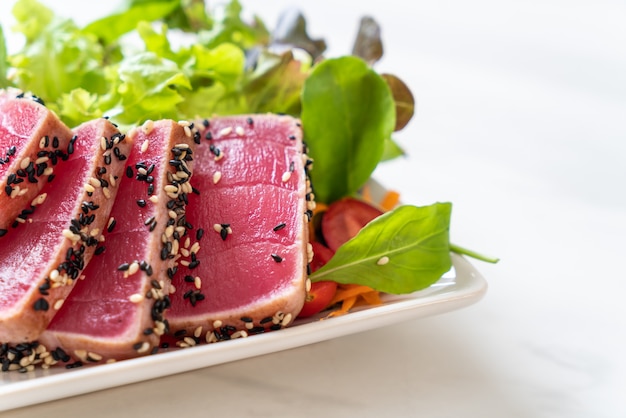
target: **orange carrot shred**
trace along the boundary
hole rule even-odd
[[[344,300],[341,306],[338,310],[333,311],[328,314],[328,317],[340,316],[345,314],[349,312],[349,310],[353,307],[356,302],[357,298],[358,297],[354,296],[348,298]]]
[[[384,196],[380,204],[384,211],[389,211],[393,209],[399,202],[400,198],[400,194],[398,192],[394,191],[387,191]]]

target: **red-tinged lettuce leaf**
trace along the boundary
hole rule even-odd
[[[357,36],[353,47],[352,54],[361,58],[371,66],[383,56],[383,46],[381,38],[381,29],[377,22],[371,16],[366,16],[361,19]]]
[[[368,286],[379,291],[395,294],[409,293],[426,288],[440,279],[443,274],[451,268],[449,229],[452,205],[448,203],[437,203],[429,206],[421,207],[407,205],[399,207],[378,217],[366,225],[354,238],[342,245],[328,263],[309,277],[314,282],[329,280],[344,284],[356,284]]]
[[[393,95],[396,108],[396,125],[394,130],[398,131],[404,128],[413,117],[415,110],[415,101],[412,93],[408,86],[397,76],[390,74],[380,74],[389,86]]]
[[[353,194],[368,180],[383,155],[385,140],[391,137],[395,124],[395,107],[392,94],[386,82],[361,59],[353,56],[324,60],[315,67],[305,82],[302,95],[302,119],[305,138],[310,146],[309,151],[315,162],[315,170],[310,171],[317,200],[325,204]]]

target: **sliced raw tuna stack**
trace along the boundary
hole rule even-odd
[[[54,177],[55,167],[59,160],[67,158],[66,150],[72,135],[72,131],[60,121],[55,114],[39,102],[25,98],[13,98],[17,92],[13,90],[1,90],[0,95],[0,184],[2,188],[0,192],[0,238],[13,226],[17,226],[16,218],[24,208],[28,207],[33,198],[38,195],[45,184]]]
[[[202,143],[196,148],[196,167],[192,184],[201,194],[190,196],[187,218],[196,232],[182,244],[180,273],[173,281],[176,291],[171,295],[172,306],[168,313],[171,334],[176,338],[179,346],[193,345],[201,341],[213,342],[281,328],[288,325],[296,316],[303,305],[306,293],[307,265],[311,251],[308,247],[308,222],[314,205],[305,167],[310,163],[303,148],[302,133],[299,122],[289,116],[254,115],[218,118],[203,122]]]
[[[53,167],[57,180],[46,185],[40,194],[33,197],[19,214],[18,226],[9,230],[0,240],[0,343],[24,343],[38,338],[60,307],[74,285],[81,277],[81,272],[101,243],[101,239],[117,189],[118,177],[123,173],[124,159],[130,148],[130,144],[108,120],[101,119],[81,125],[74,132],[74,136],[64,148],[60,148],[53,135],[36,147],[42,150],[38,162],[31,161],[27,166],[49,164],[43,171]],[[28,121],[42,123],[40,119],[25,118],[20,122],[13,122],[12,127]],[[10,110],[18,107],[27,111],[34,108],[11,103]],[[56,164],[55,159],[68,161]]]
[[[93,258],[84,272],[86,279],[78,283],[74,290],[39,341],[52,352],[61,353],[57,358],[68,362],[72,358],[77,365],[87,362],[105,362],[149,354],[158,348],[159,338],[167,329],[163,311],[169,307],[170,278],[176,273],[179,252],[187,235],[188,225],[185,216],[186,197],[193,191],[190,182],[194,147],[199,138],[197,130],[185,123],[163,120],[155,123],[150,121],[128,133],[135,143],[105,232],[105,251]]]

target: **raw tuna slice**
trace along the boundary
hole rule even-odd
[[[86,279],[78,284],[39,341],[51,351],[60,350],[80,363],[118,360],[148,354],[158,348],[159,338],[166,329],[163,313],[169,306],[170,277],[176,273],[179,249],[187,233],[185,210],[187,196],[192,190],[189,180],[192,167],[194,140],[198,140],[198,132],[185,123],[164,120],[157,122],[148,122],[128,133],[135,141],[105,235],[106,250],[99,256],[94,257],[84,272]]]
[[[130,149],[130,145],[113,125],[104,118],[81,125],[74,131],[75,135],[61,152],[66,161],[55,166],[56,181],[46,185],[41,194],[34,197],[19,215],[19,226],[0,239],[0,343],[20,343],[35,340],[46,327],[76,282],[81,276],[81,271],[94,253],[106,224],[117,188],[117,179],[123,172],[125,156]],[[37,164],[51,163],[48,154],[39,158],[47,160]]]
[[[309,162],[304,149],[299,121],[287,116],[265,115],[216,118],[204,123],[203,139],[196,151],[196,167],[193,184],[201,193],[189,197],[187,220],[194,226],[195,234],[183,244],[180,274],[173,281],[176,291],[171,295],[172,306],[167,315],[171,332],[179,346],[193,345],[201,341],[213,342],[281,328],[289,324],[302,308],[306,294],[307,266],[311,252],[308,248],[308,221],[314,204],[305,168]]]
[[[38,102],[28,99],[13,99],[14,92],[5,91],[0,94],[0,184],[2,188],[0,192],[0,237],[7,233],[11,226],[18,226],[15,222],[17,216],[41,190],[45,183],[53,178],[54,167],[59,160],[66,158],[65,152],[72,135],[71,130],[62,123],[54,113]]]

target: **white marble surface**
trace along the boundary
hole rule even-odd
[[[283,352],[3,413],[2,417],[140,416],[182,414],[189,417],[228,415],[240,417],[395,416],[451,417],[614,418],[626,416],[626,303],[626,277],[623,266],[626,231],[626,66],[626,4],[622,1],[494,1],[362,1],[244,0],[244,8],[259,12],[271,25],[283,8],[294,4],[308,15],[310,33],[327,38],[331,55],[349,53],[360,15],[373,14],[383,26],[386,54],[378,69],[399,74],[412,88],[418,100],[417,118],[396,138],[409,152],[410,158],[379,167],[376,177],[402,193],[404,201],[423,205],[437,200],[454,202],[451,236],[455,243],[502,257],[499,265],[476,264],[490,284],[487,296],[475,306],[454,312]],[[105,8],[85,1],[46,1],[85,22]],[[12,1],[0,2],[0,21],[6,26]]]

